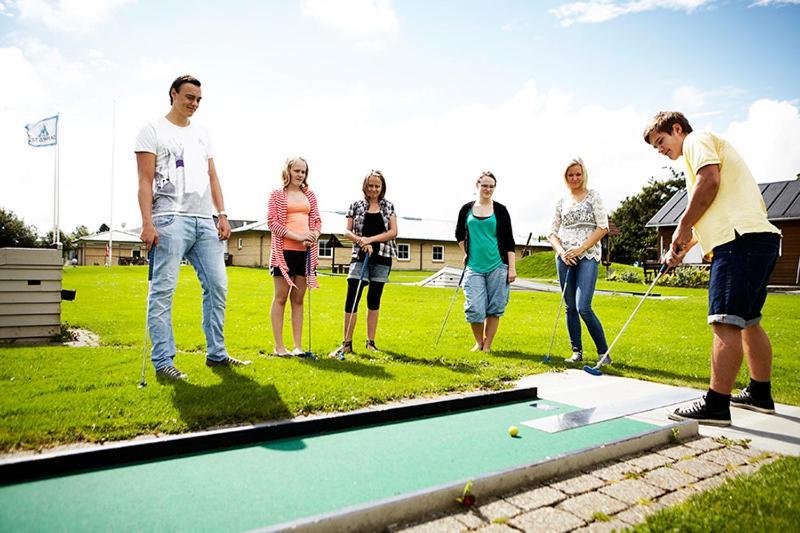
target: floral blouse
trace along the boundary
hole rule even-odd
[[[608,229],[608,217],[602,201],[598,193],[590,189],[583,201],[577,202],[570,196],[562,198],[557,202],[550,230],[550,235],[557,235],[564,249],[568,249],[581,246],[598,227]],[[597,261],[601,261],[601,244],[598,242],[578,257]]]

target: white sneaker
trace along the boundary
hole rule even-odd
[[[567,359],[564,360],[565,363],[578,363],[582,362],[582,352],[578,351],[573,351],[573,353],[571,357]]]

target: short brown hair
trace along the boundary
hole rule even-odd
[[[677,124],[681,126],[682,130],[685,134],[690,134],[693,130],[685,116],[681,112],[673,111],[662,111],[655,115],[645,130],[643,136],[645,143],[650,144],[649,137],[656,132],[662,132],[667,134],[671,134],[673,125]]]
[[[174,90],[178,93],[180,93],[180,89],[183,84],[189,83],[197,87],[201,87],[201,82],[191,75],[186,74],[178,77],[173,81],[169,90],[170,106],[173,102],[172,91]]]
[[[371,170],[365,177],[362,184],[362,191],[364,195],[365,199],[367,199],[368,182],[370,177],[376,177],[380,179],[382,187],[381,186],[381,191],[378,197],[378,201],[382,200],[385,196],[386,190],[386,181],[381,171],[379,170]]]
[[[477,180],[476,179],[476,183],[479,182],[482,177],[490,177],[494,182],[496,186],[497,182],[497,179],[494,174],[490,171],[486,170],[481,172]]]
[[[291,168],[295,163],[302,162],[306,165],[306,174],[303,183],[300,187],[304,189],[308,187],[307,181],[309,174],[309,167],[307,162],[304,158],[299,156],[294,156],[296,157],[291,157],[286,160],[282,173],[283,187],[286,188],[289,184],[291,179],[290,174]]]

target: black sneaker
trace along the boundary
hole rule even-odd
[[[730,408],[718,411],[710,411],[707,406],[705,398],[694,402],[691,406],[679,408],[669,415],[670,419],[678,421],[687,420],[695,420],[699,423],[703,424],[721,426],[729,426],[731,423]]]
[[[743,408],[762,413],[772,414],[775,413],[775,409],[774,402],[772,398],[765,400],[757,400],[752,397],[748,386],[739,393],[731,396],[731,404],[735,407]]]
[[[227,356],[226,358],[218,361],[209,359],[206,359],[206,367],[236,367],[247,366],[253,363],[248,360],[244,361],[240,360]]]
[[[165,379],[170,380],[185,380],[188,378],[187,374],[183,373],[173,366],[167,366],[156,371],[156,377]]]

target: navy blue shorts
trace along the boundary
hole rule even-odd
[[[289,277],[301,276],[306,277],[307,261],[307,252],[305,251],[284,250],[283,252],[285,261],[288,267],[288,273]],[[279,277],[282,275],[279,268],[275,267],[270,267],[270,273],[275,277]]]
[[[709,301],[708,324],[728,324],[744,329],[758,324],[761,319],[761,311],[767,295],[767,283],[776,263],[779,251],[780,235],[773,233],[750,233],[736,236],[734,240],[714,248],[709,285]]]

